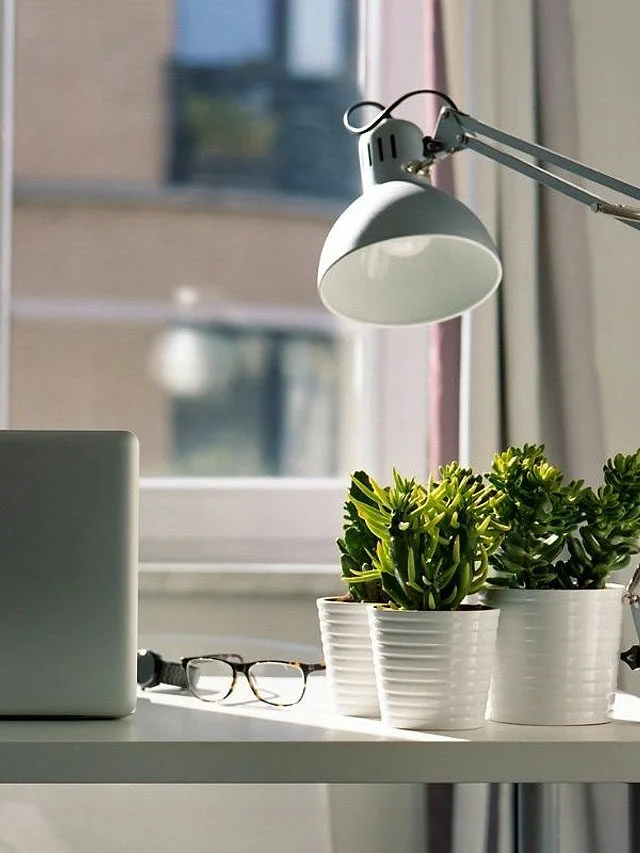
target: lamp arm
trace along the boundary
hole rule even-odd
[[[535,158],[541,162],[554,165],[571,174],[634,199],[640,202],[640,188],[611,176],[535,143],[529,142],[448,107],[441,110],[433,137],[425,138],[425,154],[432,154],[434,159],[468,148],[540,183],[564,194],[588,206],[594,211],[611,215],[624,224],[640,230],[640,209],[609,202],[540,166],[529,163],[507,152],[488,144],[478,137],[485,137],[507,147]]]

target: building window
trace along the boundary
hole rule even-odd
[[[205,326],[185,325],[172,327],[159,335],[152,350],[152,370],[171,401],[171,471],[178,476],[332,476],[337,474],[338,378],[337,340],[331,335],[292,330],[244,330],[219,324]]]
[[[354,141],[344,132],[340,119],[346,105],[355,99],[356,3],[352,0],[217,0],[176,0],[174,51],[168,62],[166,79],[169,129],[168,181],[175,184],[233,187],[343,199],[351,198],[358,188]]]

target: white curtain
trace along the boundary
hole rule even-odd
[[[568,475],[598,482],[604,455],[601,391],[596,363],[596,337],[587,238],[587,209],[556,193],[542,189],[528,179],[470,153],[459,156],[457,180],[463,195],[493,232],[504,262],[504,283],[497,296],[466,319],[470,360],[468,425],[470,462],[485,471],[495,450],[510,444],[544,441],[551,457],[565,468]],[[448,56],[451,64],[452,94],[459,106],[482,120],[580,159],[572,21],[569,0],[485,0],[445,0]]]
[[[495,451],[510,444],[541,441],[569,476],[600,483],[602,462],[628,439],[623,410],[611,406],[626,361],[612,362],[611,355],[621,343],[604,339],[621,319],[602,295],[610,283],[599,274],[594,258],[603,248],[603,238],[595,239],[587,209],[471,152],[456,157],[458,194],[472,206],[493,233],[504,263],[504,283],[497,296],[463,320],[461,441],[470,463],[485,471]],[[609,20],[604,29],[624,44],[624,3],[615,1],[606,11],[594,0],[443,0],[450,93],[461,109],[486,122],[607,171],[620,172],[590,147],[591,125],[599,116],[590,109],[599,61],[610,78],[614,66],[622,79],[629,73],[629,52],[601,39],[599,21],[611,11],[618,30]],[[455,787],[452,848],[455,853],[505,853],[515,848],[521,853],[628,852],[630,841],[627,786],[527,785],[516,791],[509,786],[459,786]],[[515,838],[511,819],[517,799],[523,837]],[[634,283],[629,282],[624,301],[637,300]],[[640,427],[640,408],[631,403],[632,416]],[[632,265],[639,255],[627,255],[627,264]]]

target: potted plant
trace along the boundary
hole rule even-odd
[[[343,534],[337,541],[340,557],[342,578],[347,588],[343,596],[317,598],[317,605],[324,658],[327,666],[327,679],[335,708],[339,713],[359,716],[378,717],[380,713],[366,604],[387,601],[379,580],[375,578],[362,582],[360,578],[362,573],[368,571],[379,540],[377,534],[369,529],[358,512],[357,506],[373,503],[368,495],[372,482],[365,471],[356,471],[352,476],[344,507]]]
[[[640,450],[630,455],[618,454],[604,464],[604,482],[596,491],[580,481],[565,482],[562,471],[547,459],[543,445],[524,445],[496,454],[487,479],[503,499],[498,503],[498,513],[507,531],[491,559],[492,568],[483,600],[501,610],[496,659],[491,689],[490,715],[493,719],[515,723],[572,725],[607,722],[616,682],[621,628],[623,587],[610,582],[611,573],[625,566],[637,550],[640,533]]]
[[[439,479],[422,486],[394,472],[392,487],[382,488],[372,480],[368,486],[360,485],[369,501],[355,503],[358,513],[378,542],[368,568],[355,572],[350,584],[378,582],[389,601],[369,608],[374,660],[383,721],[400,728],[464,729],[480,727],[484,722],[499,613],[469,598],[483,589],[491,557],[504,532],[497,514],[498,499],[492,487],[456,462],[440,468]]]

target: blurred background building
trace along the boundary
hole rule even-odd
[[[355,143],[342,127],[341,114],[355,98],[356,2],[347,0],[156,0],[152,3],[20,0],[17,25],[11,426],[17,428],[130,428],[141,437],[142,474],[332,476],[340,466],[348,339],[316,299],[316,261],[331,220],[357,192]]]

